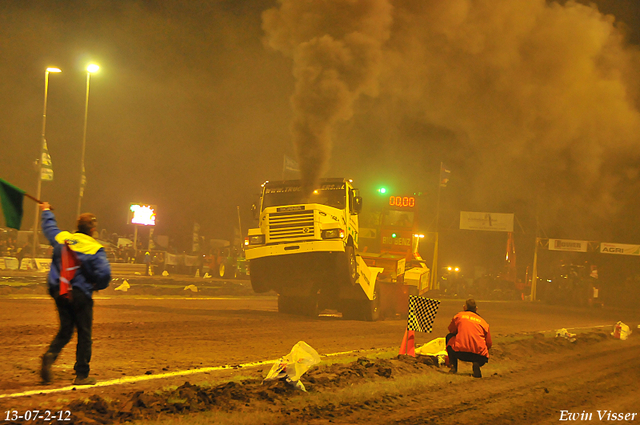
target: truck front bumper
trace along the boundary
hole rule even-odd
[[[245,257],[249,260],[266,257],[313,252],[345,252],[344,243],[340,238],[333,240],[311,241],[285,243],[274,245],[268,245],[253,247],[249,247],[245,248]]]

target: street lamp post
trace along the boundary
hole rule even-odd
[[[99,65],[91,64],[87,67],[86,94],[85,106],[84,125],[82,146],[81,167],[81,171],[80,186],[78,203],[77,212],[78,217],[81,213],[81,208],[82,200],[84,192],[84,187],[86,183],[85,170],[85,162],[86,140],[87,126],[88,110],[89,98],[90,82],[90,78],[91,74],[97,72],[99,69]]]
[[[45,71],[44,101],[42,127],[41,146],[40,155],[38,161],[36,200],[41,198],[42,168],[43,158],[46,141],[45,135],[46,123],[46,115],[48,95],[48,87],[49,73],[61,73],[60,69],[53,67],[48,67]],[[38,203],[35,207],[34,231],[33,236],[32,258],[35,258],[37,253],[37,248],[39,244],[38,233],[39,215],[40,211]]]

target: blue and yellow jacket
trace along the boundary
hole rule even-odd
[[[53,212],[47,210],[42,212],[42,231],[53,247],[54,251],[48,279],[49,288],[59,287],[60,278],[61,260],[62,247],[67,240],[71,249],[76,253],[81,265],[71,282],[72,286],[81,289],[90,299],[94,290],[106,289],[111,279],[111,268],[104,249],[95,239],[82,233],[72,233],[58,229]]]

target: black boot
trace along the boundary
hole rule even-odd
[[[55,360],[55,354],[48,352],[42,356],[42,362],[40,374],[43,384],[47,384],[51,383],[52,379],[52,374],[51,367]]]
[[[481,378],[482,376],[482,375],[479,363],[474,362],[472,366],[473,370],[473,377],[477,378]]]

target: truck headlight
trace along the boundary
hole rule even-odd
[[[323,230],[321,234],[322,238],[325,239],[331,239],[340,238],[340,239],[344,238],[345,234],[344,230],[342,229],[329,229],[327,230]]]
[[[265,242],[265,235],[263,234],[259,235],[251,235],[248,237],[248,241],[249,245],[255,245],[264,244]]]

